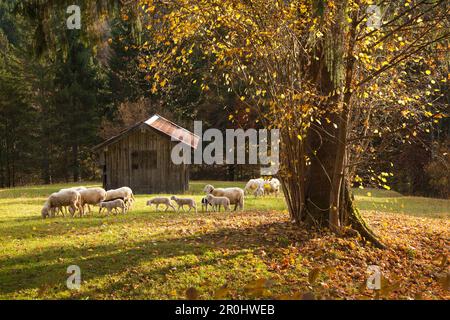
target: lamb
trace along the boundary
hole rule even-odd
[[[99,203],[99,214],[100,214],[103,208],[107,209],[107,214],[110,214],[113,209],[117,215],[118,211],[118,208],[122,208],[121,209],[122,214],[126,213],[127,209],[127,207],[124,201],[120,199],[116,199],[116,200],[107,201],[103,201]]]
[[[83,213],[83,209],[81,205],[81,197],[80,193],[74,190],[67,190],[65,191],[59,192],[51,194],[45,203],[41,211],[41,214],[44,219],[47,217],[53,217],[55,214],[55,209],[62,212],[61,208],[68,206],[72,217],[78,208],[81,217]]]
[[[229,188],[219,188],[215,189],[212,185],[206,185],[203,191],[207,194],[211,194],[216,197],[226,197],[230,200],[230,204],[235,204],[234,212],[235,211],[236,211],[238,207],[242,210],[244,209],[244,191],[240,188],[235,187]]]
[[[107,201],[115,199],[123,198],[127,206],[127,209],[131,209],[132,203],[134,202],[135,198],[131,189],[132,188],[126,187],[122,187],[122,188],[110,190],[107,191],[106,197],[104,201]]]
[[[81,196],[81,205],[84,211],[84,207],[86,204],[90,213],[91,209],[89,205],[96,205],[105,200],[106,198],[106,191],[102,188],[89,188],[91,189],[87,189],[79,191],[79,192]]]
[[[263,179],[259,178],[255,179],[250,179],[247,183],[244,189],[245,194],[246,193],[250,193],[252,191],[254,191],[255,192],[258,188],[264,181]]]
[[[167,211],[170,206],[174,211],[176,211],[175,207],[171,204],[170,198],[166,197],[155,197],[157,198],[153,198],[147,201],[147,206],[151,206],[152,204],[156,205],[156,210],[158,213],[158,208],[160,204],[162,204],[166,205],[166,209],[165,212]]]
[[[197,208],[195,200],[191,198],[179,198],[174,195],[170,198],[170,199],[176,202],[178,206],[178,213],[181,207],[185,212],[184,207],[186,204],[189,208],[188,212],[190,212],[192,208],[194,208],[196,213],[197,213]]]
[[[208,212],[208,206],[212,206],[208,201],[207,197],[203,197],[201,201],[202,205],[202,210],[206,212]]]
[[[217,208],[220,213],[220,207],[223,206],[225,211],[230,211],[230,202],[229,198],[225,197],[216,197],[211,194],[208,194],[207,197],[208,203],[212,204],[213,210],[217,212]]]

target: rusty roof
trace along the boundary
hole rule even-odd
[[[198,136],[184,128],[159,115],[155,114],[154,116],[144,122],[144,123],[157,130],[169,136],[176,141],[183,142],[188,145],[195,149],[197,148],[200,139]]]
[[[117,135],[113,137],[106,140],[100,144],[94,147],[93,150],[97,150],[101,148],[111,144],[119,140],[122,136],[131,131],[139,127],[144,124],[157,131],[164,134],[169,137],[174,141],[178,141],[184,143],[192,148],[196,149],[198,145],[200,139],[197,135],[165,118],[157,114],[155,114],[146,121],[142,121],[136,124],[131,127],[126,129]]]

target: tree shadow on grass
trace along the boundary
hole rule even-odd
[[[21,290],[46,287],[58,287],[63,291],[67,277],[66,270],[69,265],[77,265],[81,268],[84,280],[90,281],[105,276],[124,272],[144,262],[152,264],[158,259],[175,258],[191,254],[199,257],[199,263],[187,263],[181,268],[188,268],[203,265],[213,265],[217,259],[205,256],[206,251],[225,249],[233,249],[234,253],[230,255],[222,255],[220,259],[231,259],[243,253],[242,251],[248,249],[267,249],[277,246],[286,246],[294,241],[306,241],[304,234],[296,239],[290,238],[279,239],[267,236],[268,233],[275,234],[283,234],[288,229],[292,230],[293,226],[290,222],[275,222],[248,228],[225,228],[212,232],[157,241],[149,240],[130,243],[126,241],[114,244],[80,248],[66,247],[55,247],[13,258],[0,260],[2,267],[0,271],[0,294],[8,295]],[[152,276],[156,277],[165,275],[170,270],[171,266],[164,266],[156,269]]]

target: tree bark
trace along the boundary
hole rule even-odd
[[[329,228],[331,224],[330,220],[333,200],[336,206],[334,213],[334,225],[340,226],[340,230],[332,230],[340,232],[344,226],[350,227],[358,232],[362,238],[380,248],[384,248],[384,245],[370,229],[354,205],[345,168],[345,147],[343,155],[338,154],[338,145],[333,137],[337,135],[337,131],[332,124],[322,126],[326,132],[320,133],[311,131],[306,141],[300,141],[288,131],[282,132],[281,155],[281,171],[279,176],[282,183],[282,188],[285,195],[287,206],[293,223],[305,222],[308,227]],[[336,190],[333,186],[333,175],[335,170],[337,156],[343,157],[343,167],[338,170],[341,174],[339,180],[339,191],[335,200],[331,196]],[[311,163],[306,166],[304,161],[300,161],[306,154],[311,159]],[[328,115],[324,117],[328,118],[332,115]],[[326,120],[322,119],[324,124]]]

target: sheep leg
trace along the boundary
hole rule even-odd
[[[84,212],[84,206],[79,202],[77,202],[71,205],[75,207],[75,212],[78,208],[79,214],[80,219],[83,216]]]
[[[79,213],[79,217],[82,218],[84,214],[84,209],[83,207],[79,202],[76,206],[75,204],[75,208],[74,208],[76,212],[77,208],[78,208]]]
[[[71,215],[71,217],[74,217],[74,214],[76,210],[73,206],[72,204],[69,208],[69,211]]]
[[[156,212],[158,212],[158,210],[159,204],[156,204]],[[166,210],[167,212],[167,207]]]

